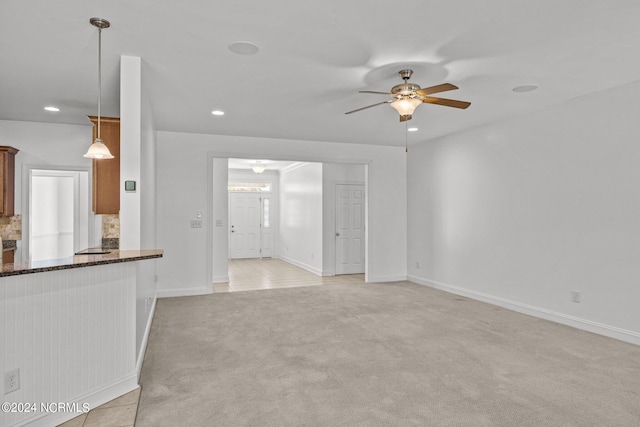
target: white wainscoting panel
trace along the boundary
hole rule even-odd
[[[0,278],[0,344],[0,363],[2,379],[6,371],[20,369],[20,389],[7,394],[2,382],[2,402],[65,403],[78,402],[80,408],[87,401],[92,408],[114,398],[107,390],[112,386],[121,390],[136,387],[135,314],[136,288],[136,262],[127,262],[5,277]],[[33,422],[44,425],[75,417],[78,413],[0,413],[0,426],[17,426]]]

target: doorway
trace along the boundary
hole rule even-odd
[[[28,168],[28,201],[27,230],[28,237],[25,242],[25,253],[29,262],[33,262],[71,257],[76,252],[89,246],[89,184],[88,171],[39,169]]]

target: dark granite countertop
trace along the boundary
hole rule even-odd
[[[2,250],[15,250],[17,246],[16,244],[16,240],[4,240],[3,238],[2,243]]]
[[[11,263],[3,264],[0,273],[0,277],[60,270],[78,268],[106,264],[136,261],[148,259],[159,258],[163,257],[163,250],[153,249],[155,250],[112,250],[109,254],[86,255],[77,255],[68,258],[27,263]]]

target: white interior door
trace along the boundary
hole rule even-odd
[[[234,259],[241,258],[259,258],[261,254],[261,206],[260,193],[242,192],[230,192],[230,258]]]
[[[353,274],[365,272],[365,232],[364,228],[365,198],[364,185],[344,184],[336,184],[335,201],[336,213],[335,217],[336,231],[336,243],[335,252],[336,256],[335,267],[335,274]]]

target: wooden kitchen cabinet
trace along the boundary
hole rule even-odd
[[[15,155],[19,150],[15,148],[7,146],[0,146],[0,216],[10,216],[14,215],[14,204],[15,170]]]
[[[113,159],[92,160],[92,166],[93,173],[92,178],[92,207],[95,214],[119,214],[120,206],[120,118],[100,117],[101,129],[101,138],[114,157]],[[93,136],[92,143],[97,136],[97,116],[88,116],[93,124]]]
[[[14,263],[14,257],[15,249],[10,249],[12,250],[3,250],[2,253],[2,262],[3,264],[10,263]]]

